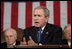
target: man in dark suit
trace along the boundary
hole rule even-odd
[[[15,40],[17,40],[17,33],[14,29],[10,28],[11,29],[8,29],[4,32],[5,40],[7,42],[1,43],[1,48],[9,48],[11,46],[19,45],[20,43],[20,42]]]
[[[31,45],[41,45],[54,44],[61,44],[62,38],[62,29],[59,27],[55,25],[51,24],[48,23],[49,15],[49,11],[46,7],[40,6],[36,8],[35,7],[34,16],[34,25],[36,26],[33,26],[24,30],[23,42],[20,43],[24,45],[26,44]]]
[[[65,26],[63,36],[64,34],[65,39],[63,39],[62,43],[68,45],[71,49],[71,24],[67,24],[69,25]]]
[[[15,45],[13,44],[13,45],[7,45],[7,43],[5,42],[4,43],[1,43],[1,48],[15,48],[13,46],[15,46],[15,45],[20,45],[20,42],[19,41],[16,41]],[[12,46],[12,47],[11,47]]]

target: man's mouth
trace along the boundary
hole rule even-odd
[[[39,27],[39,22],[35,22],[35,26],[38,27]]]
[[[39,22],[35,22],[35,24],[39,24]]]
[[[40,22],[36,22],[34,23],[38,23]]]

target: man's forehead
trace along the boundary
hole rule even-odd
[[[34,11],[45,11],[42,9],[37,9]]]
[[[13,32],[13,29],[9,29],[7,30],[5,31],[7,32]]]
[[[14,31],[12,29],[8,29],[5,34],[14,34]]]
[[[44,13],[43,9],[38,10],[40,9],[36,9],[34,13],[35,14],[44,14]]]

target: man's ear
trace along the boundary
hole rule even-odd
[[[15,38],[16,36],[16,41],[18,37],[16,34]]]
[[[49,18],[49,16],[46,17],[46,22],[48,22]]]

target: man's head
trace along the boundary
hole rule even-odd
[[[7,44],[10,45],[14,44],[15,41],[16,43],[17,38],[17,34],[15,30],[11,28],[9,29],[7,29],[4,34],[5,35],[5,39]]]
[[[64,35],[67,40],[71,40],[71,24],[70,24],[66,26],[65,25],[64,31]]]
[[[42,27],[48,22],[49,14],[49,10],[45,7],[41,6],[37,6],[39,7],[35,8],[34,13],[34,23],[36,27]]]

